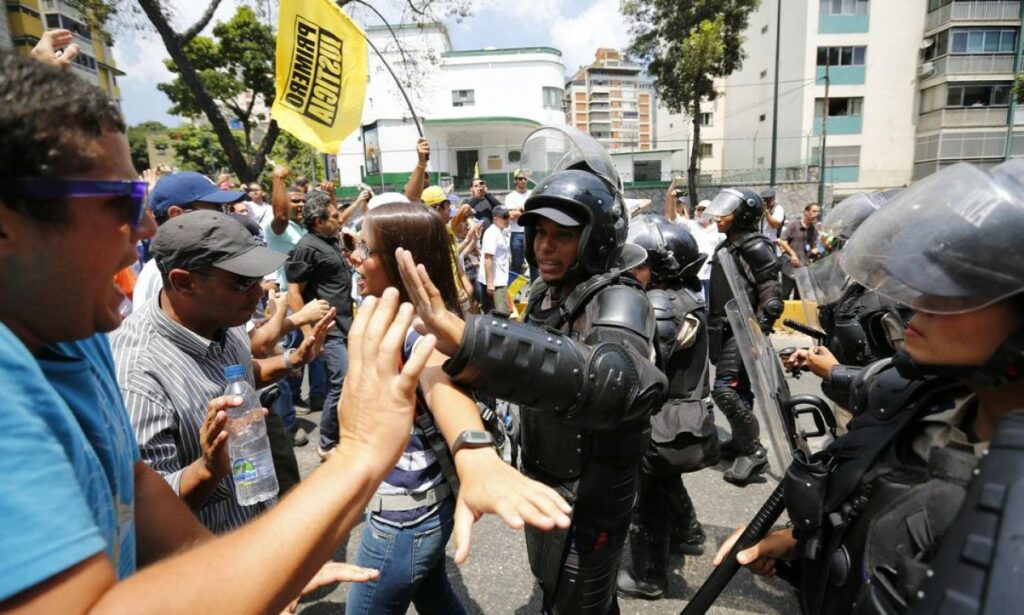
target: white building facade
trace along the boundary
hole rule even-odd
[[[564,68],[560,51],[546,47],[505,49],[453,50],[447,30],[440,24],[401,25],[393,29],[402,45],[402,53],[385,28],[369,28],[366,32],[402,80],[433,151],[428,166],[432,182],[451,181],[460,189],[467,189],[477,169],[493,190],[505,190],[511,186],[511,175],[518,166],[521,144],[529,132],[542,125],[565,125],[563,106]],[[418,134],[405,100],[376,54],[369,52],[369,81],[360,129],[346,139],[332,167],[343,194],[353,192],[361,181],[380,189],[400,190],[417,162],[415,147]],[[414,71],[411,88],[407,71]]]

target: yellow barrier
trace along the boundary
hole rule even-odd
[[[775,329],[789,333],[797,333],[794,331],[784,326],[783,321],[789,319],[802,324],[808,325],[805,311],[801,301],[797,300],[787,300],[782,314],[775,323]]]

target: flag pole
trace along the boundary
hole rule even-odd
[[[424,137],[420,121],[405,90],[400,81],[388,62],[370,39],[364,32],[363,35],[367,43],[379,58],[394,80],[408,107],[420,138]],[[371,9],[379,17],[393,37],[400,52],[404,59],[404,52],[398,39],[390,24],[378,10],[368,3],[361,0],[349,0],[365,6]],[[335,0],[340,9],[343,5],[341,0]]]

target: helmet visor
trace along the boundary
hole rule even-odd
[[[825,215],[821,224],[821,232],[825,235],[831,235],[842,240],[848,240],[856,229],[871,215],[877,211],[884,199],[879,193],[870,194],[866,193],[857,193],[843,200]]]
[[[847,274],[859,283],[917,311],[950,314],[974,311],[1024,290],[1024,259],[1018,258],[1024,224],[1024,160],[1013,160],[989,172],[971,164],[961,163],[940,171],[914,184],[862,224],[845,247],[840,265]]]
[[[521,173],[535,183],[557,172],[569,169],[577,169],[589,171],[603,178],[617,189],[621,190],[621,182],[617,171],[607,150],[591,136],[575,128],[566,126],[558,127],[545,126],[534,130],[524,141],[521,151]]]
[[[705,211],[705,214],[711,216],[726,216],[734,212],[740,206],[743,201],[743,197],[739,193],[732,190],[726,189],[717,194]]]

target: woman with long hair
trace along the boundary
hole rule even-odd
[[[419,613],[465,613],[449,582],[445,569],[444,548],[454,529],[456,536],[456,564],[467,557],[471,524],[484,513],[498,513],[509,526],[518,529],[526,522],[543,529],[569,526],[569,506],[554,490],[527,478],[503,462],[493,446],[485,444],[486,433],[474,400],[450,382],[441,367],[446,357],[435,350],[419,380],[417,419],[401,459],[379,488],[368,509],[356,560],[359,565],[380,570],[379,579],[350,588],[345,611],[349,614],[405,613],[411,602]],[[421,204],[392,204],[375,208],[366,214],[352,256],[358,274],[357,285],[361,296],[380,296],[387,287],[397,287],[404,302],[410,299],[400,277],[395,251],[400,247],[410,251],[436,281],[448,310],[462,314],[453,277],[449,235],[440,219]],[[409,329],[403,356],[410,354],[421,336]],[[434,424],[445,442],[428,437],[422,415]]]

